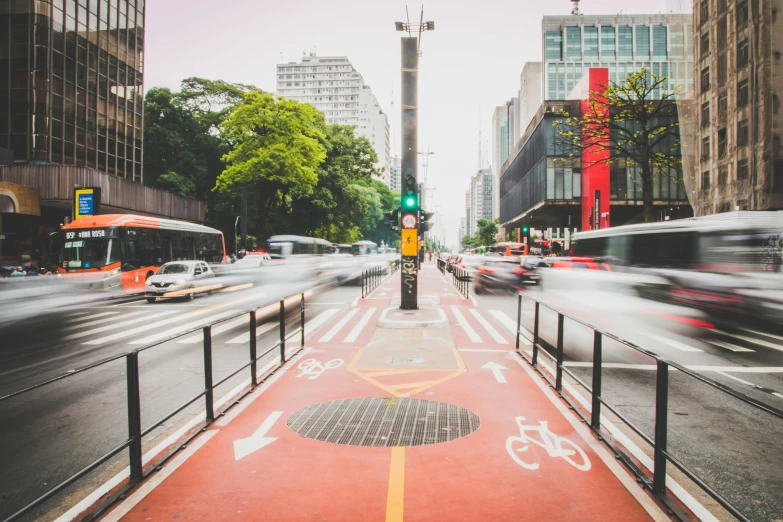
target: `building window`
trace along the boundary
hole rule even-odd
[[[749,102],[749,90],[748,79],[738,82],[737,93],[737,107],[740,108],[745,107]]]
[[[547,61],[558,61],[562,60],[562,34],[560,30],[549,30],[545,32],[545,57]]]
[[[702,70],[701,75],[701,91],[706,92],[710,89],[710,80],[709,67],[707,67]]]
[[[702,25],[709,20],[709,0],[701,0],[700,5],[700,18],[699,20]]]
[[[670,54],[672,59],[684,59],[685,37],[685,33],[682,26],[670,26],[671,38]]]
[[[725,15],[717,24],[717,40],[716,47],[718,51],[725,49],[727,45],[728,36],[728,19]]]
[[[720,165],[718,171],[718,183],[720,187],[725,187],[728,182],[728,165]]]
[[[706,55],[709,51],[709,32],[708,30],[701,35],[700,40],[700,52],[702,57]]]
[[[586,26],[584,29],[584,60],[599,60],[599,44],[598,27],[590,26]]]
[[[728,94],[724,93],[719,96],[718,103],[718,121],[721,123],[725,123],[727,117],[728,105],[727,99],[727,95]]]
[[[621,60],[633,60],[633,28],[629,26],[622,26],[618,28],[618,46],[619,54],[618,58]]]
[[[747,180],[749,177],[749,166],[748,159],[741,159],[743,160],[738,160],[737,165],[737,180]]]
[[[576,61],[581,60],[582,55],[581,48],[581,31],[580,27],[566,27],[566,56],[568,61]]]
[[[726,11],[728,7],[728,0],[717,0],[717,13],[720,14],[724,14]]]
[[[726,84],[727,76],[727,53],[722,53],[717,60],[717,68],[718,66],[717,75],[717,85],[720,87]]]
[[[749,60],[749,42],[748,38],[746,38],[738,43],[737,50],[737,68],[741,68],[748,64]]]
[[[721,159],[725,157],[727,149],[727,130],[724,128],[718,130],[717,134],[717,138],[718,156]]]
[[[614,60],[616,57],[615,28],[612,26],[601,26],[601,58],[605,60]]]
[[[747,146],[749,142],[749,135],[748,120],[747,119],[737,122],[737,146],[742,147]]]
[[[710,172],[708,171],[704,171],[706,172],[702,172],[702,190],[709,190],[710,188]]]
[[[708,135],[707,137],[703,138],[702,141],[702,160],[708,160],[710,157],[710,139]]]
[[[650,34],[648,26],[636,26],[636,55],[637,59],[650,59]]]
[[[744,27],[748,23],[749,17],[748,4],[748,0],[742,0],[737,3],[735,16],[737,29]]]
[[[668,58],[667,53],[667,28],[664,26],[653,26],[653,59],[659,59],[664,60]]]

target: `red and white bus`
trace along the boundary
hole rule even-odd
[[[226,263],[224,238],[221,231],[194,223],[127,214],[107,214],[78,219],[64,227],[54,235],[54,251],[59,253],[58,271],[70,280],[83,281],[89,289],[130,289],[143,288],[145,282],[163,263],[176,260],[201,260],[214,264]]]

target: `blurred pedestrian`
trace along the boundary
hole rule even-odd
[[[9,276],[10,277],[21,277],[25,276],[25,274],[21,266],[16,266],[13,270]]]

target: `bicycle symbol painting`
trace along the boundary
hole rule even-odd
[[[521,416],[515,418],[521,435],[508,437],[506,444],[506,450],[515,462],[526,469],[535,470],[539,468],[539,464],[535,462],[527,463],[519,455],[530,450],[530,445],[534,444],[546,450],[550,457],[556,458],[560,457],[579,470],[587,471],[592,467],[589,459],[580,447],[565,437],[561,437],[548,430],[548,421],[539,421],[539,425],[524,425],[525,417]],[[521,444],[521,447],[515,447]]]
[[[323,364],[322,364],[313,358],[312,358],[301,361],[297,366],[302,372],[295,377],[300,377],[306,375],[311,380],[318,378],[324,371],[338,368],[343,365],[344,361],[341,359],[333,359]]]

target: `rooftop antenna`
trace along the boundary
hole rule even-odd
[[[571,0],[572,2],[573,8],[571,12],[572,15],[576,16],[581,14],[579,10],[579,6],[580,0]]]

